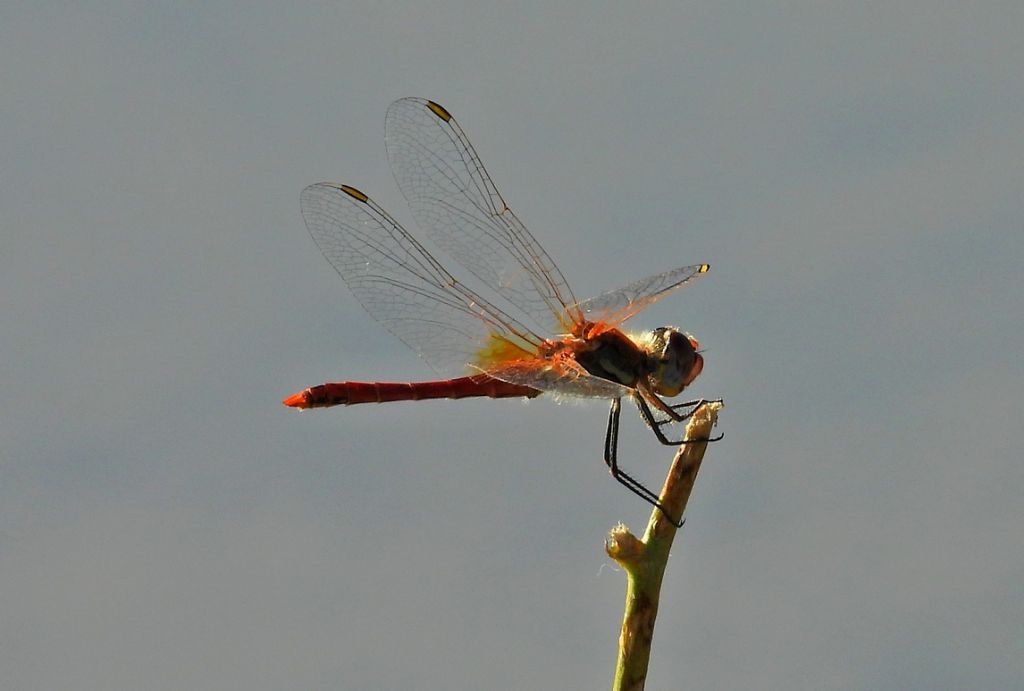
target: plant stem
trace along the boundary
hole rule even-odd
[[[677,527],[656,507],[652,512],[643,540],[638,539],[621,523],[609,533],[605,546],[607,554],[621,565],[627,575],[627,592],[613,691],[642,691],[645,684],[662,580]],[[659,497],[662,504],[673,516],[682,516],[704,455],[721,403],[711,401],[701,406],[687,422],[683,443],[678,449]]]

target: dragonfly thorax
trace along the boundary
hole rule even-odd
[[[704,358],[696,351],[699,345],[695,339],[676,328],[667,326],[659,328],[645,334],[640,340],[640,345],[647,354],[647,375],[649,387],[657,394],[668,397],[675,397],[701,373]]]
[[[648,355],[638,343],[620,331],[603,325],[589,325],[597,328],[587,328],[581,338],[572,339],[573,359],[590,374],[634,389],[643,377],[648,375]]]
[[[568,339],[555,347],[569,347],[576,362],[590,374],[634,389],[641,385],[657,394],[668,397],[676,396],[697,377],[702,368],[703,360],[697,351],[697,341],[674,327],[664,327],[636,336],[629,336],[618,330],[598,323],[587,325],[577,337]]]

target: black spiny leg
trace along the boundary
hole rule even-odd
[[[611,404],[605,443],[604,460],[614,478],[621,484],[635,494],[660,510],[677,528],[682,526],[686,519],[675,520],[660,501],[658,495],[653,492],[619,468],[617,461],[617,440],[621,402],[621,398],[614,398]]]
[[[668,424],[687,420],[703,405],[709,401],[702,399],[670,406],[674,413],[679,408],[691,408],[687,413],[681,414],[677,413],[673,416],[661,420],[657,419],[647,402],[639,395],[635,395],[634,398],[642,418],[647,425],[653,432],[661,444],[672,446],[678,446],[682,444],[698,442],[713,442],[721,440],[724,435],[706,439],[681,440],[669,440],[660,428]]]

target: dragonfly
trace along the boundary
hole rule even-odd
[[[642,310],[709,272],[709,263],[694,264],[659,273],[587,300],[578,301],[559,268],[503,199],[461,126],[441,104],[421,98],[403,98],[390,105],[385,118],[386,149],[391,169],[415,219],[433,243],[472,276],[471,282],[458,279],[419,241],[369,196],[349,185],[324,182],[308,186],[301,192],[300,209],[311,237],[365,310],[446,379],[411,382],[333,382],[311,387],[283,399],[284,405],[301,409],[407,400],[535,397],[541,394],[610,400],[603,458],[613,478],[678,524],[654,493],[620,467],[617,454],[621,400],[630,399],[662,445],[680,445],[666,434],[667,426],[688,419],[706,399],[669,404],[700,375],[704,362],[696,338],[670,325],[634,335],[619,328]]]

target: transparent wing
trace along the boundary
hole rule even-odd
[[[614,398],[629,397],[634,391],[628,387],[590,374],[575,362],[544,362],[544,366],[538,366],[532,362],[518,362],[512,361],[486,371],[488,375],[510,383],[528,386],[541,390],[567,396],[589,398]]]
[[[406,198],[417,222],[437,245],[477,278],[528,316],[545,333],[566,333],[580,315],[572,310],[576,299],[557,266],[505,203],[461,127],[443,107],[426,99],[404,98],[389,106],[386,118],[386,141],[389,160],[398,185]]]
[[[463,372],[467,366],[479,361],[481,352],[497,354],[506,359],[534,359],[543,339],[497,307],[483,299],[453,277],[404,229],[379,206],[360,191],[344,185],[320,183],[308,187],[301,193],[301,211],[310,234],[328,261],[338,272],[366,311],[396,336],[416,351],[433,367],[442,373]]]
[[[682,267],[641,279],[619,289],[611,291],[579,303],[577,307],[588,321],[601,321],[613,326],[621,324],[639,312],[666,296],[705,274],[711,268],[707,263]]]

